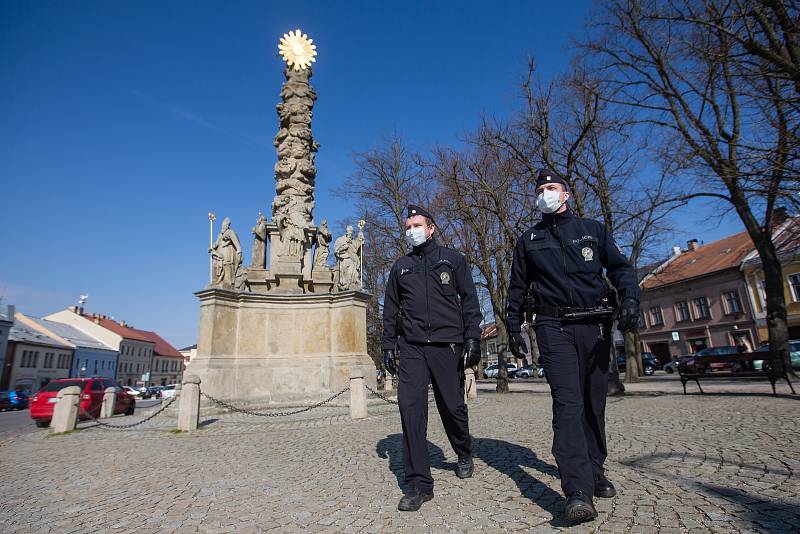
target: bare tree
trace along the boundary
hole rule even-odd
[[[468,262],[475,270],[474,277],[478,288],[487,293],[498,334],[498,347],[507,347],[506,309],[512,257],[517,236],[532,224],[534,209],[530,193],[535,175],[519,164],[508,151],[491,141],[496,135],[494,128],[485,123],[478,132],[467,139],[467,148],[460,151],[447,148],[437,148],[427,164],[431,177],[437,184],[436,210],[440,214],[438,220],[445,242],[464,253]],[[507,391],[507,378],[503,364],[498,374],[500,384],[497,391]]]
[[[683,170],[682,179],[694,189],[672,200],[684,201],[696,198],[710,198],[729,203],[741,219],[761,258],[765,276],[770,347],[782,351],[789,365],[788,334],[781,268],[773,240],[774,209],[782,204],[796,202],[798,141],[797,85],[776,74],[775,66],[744,44],[761,33],[750,33],[739,12],[757,18],[760,9],[774,7],[773,20],[780,16],[781,2],[710,0],[606,0],[583,46],[594,65],[594,75],[612,90],[606,100],[635,109],[638,118],[662,135],[672,150],[664,154]],[[786,44],[790,49],[798,34],[786,34]]]
[[[429,195],[417,157],[413,154],[400,136],[395,133],[389,137],[379,146],[369,151],[356,154],[354,158],[356,169],[335,193],[339,196],[356,201],[357,214],[365,219],[364,276],[365,289],[372,295],[367,307],[367,330],[368,352],[378,368],[383,368],[381,345],[383,330],[383,297],[391,267],[396,259],[407,252],[407,246],[403,238],[406,215],[405,209],[409,201],[424,201]]]

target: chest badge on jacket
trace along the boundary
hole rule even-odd
[[[440,277],[442,285],[449,285],[450,283],[450,273],[446,272],[441,272]]]
[[[587,246],[582,248],[582,254],[584,258],[584,260],[588,262],[593,260],[593,251],[591,248]]]

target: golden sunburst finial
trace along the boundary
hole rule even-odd
[[[310,38],[299,29],[294,31],[290,31],[281,38],[278,46],[279,52],[288,66],[294,69],[295,71],[304,70],[310,66],[312,62],[315,62],[316,50],[316,46]]]

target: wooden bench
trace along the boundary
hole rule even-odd
[[[796,394],[787,372],[782,355],[778,352],[753,352],[722,355],[714,355],[694,357],[679,362],[678,369],[684,392],[686,395],[686,385],[689,380],[695,380],[701,393],[704,393],[699,380],[724,378],[729,379],[760,377],[765,377],[770,381],[774,395],[776,395],[776,382],[781,378],[785,379],[791,390],[792,394]],[[712,364],[727,364],[730,368],[720,371],[713,369]],[[761,369],[757,371],[752,363],[758,360],[763,360]]]

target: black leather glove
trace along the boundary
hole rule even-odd
[[[397,374],[396,364],[395,363],[395,351],[390,349],[383,351],[383,358],[384,366],[387,372],[393,376]]]
[[[465,368],[477,366],[481,359],[481,352],[479,340],[474,338],[467,338],[464,347],[464,356]]]
[[[525,360],[527,356],[527,346],[525,342],[524,338],[520,332],[516,332],[512,333],[509,333],[509,341],[510,349],[513,355],[518,358]]]
[[[639,303],[636,299],[630,298],[625,298],[620,307],[620,314],[618,324],[618,329],[624,332],[637,329],[640,315]]]

